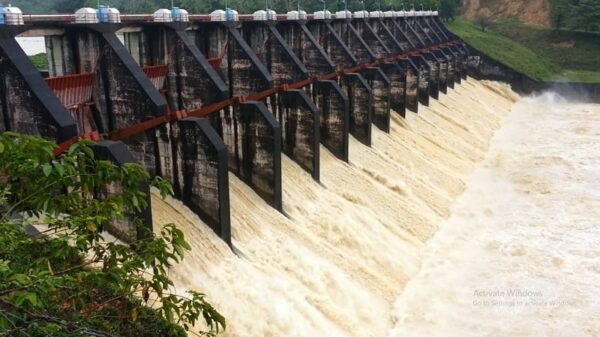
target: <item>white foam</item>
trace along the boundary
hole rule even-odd
[[[180,291],[192,289],[207,293],[209,299],[228,319],[227,336],[311,336],[385,336],[393,326],[392,305],[407,283],[420,269],[420,250],[449,212],[453,200],[463,191],[468,175],[485,155],[489,139],[513,104],[512,98],[504,93],[505,87],[468,80],[416,114],[408,112],[406,120],[393,116],[390,135],[373,128],[373,147],[367,147],[352,138],[350,146],[350,164],[343,163],[321,146],[321,184],[314,182],[311,177],[287,157],[283,156],[283,201],[286,217],[272,209],[249,188],[231,174],[230,185],[233,243],[238,255],[234,255],[216,236],[180,203],[153,200],[155,225],[173,221],[182,227],[194,249],[180,266],[171,271]]]

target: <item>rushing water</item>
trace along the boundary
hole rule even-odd
[[[445,337],[486,336],[583,336],[600,337],[600,105],[568,103],[551,93],[540,97],[523,99],[515,107],[495,137],[484,163],[469,179],[466,190],[453,207],[452,216],[440,225],[440,229],[424,250],[421,270],[409,283],[395,305],[394,313],[395,327],[388,337],[415,336]]]
[[[230,175],[231,204],[234,253],[193,214],[176,200],[162,201],[153,195],[153,213],[156,226],[173,221],[184,230],[193,248],[182,264],[171,270],[179,291],[194,289],[207,293],[209,299],[228,319],[227,336],[287,336],[386,336],[398,321],[398,313],[394,305],[409,280],[420,274],[421,251],[443,220],[449,216],[452,203],[463,192],[468,175],[485,156],[491,137],[513,105],[515,98],[503,85],[469,80],[416,114],[409,113],[406,120],[393,116],[391,134],[373,129],[373,147],[369,148],[351,138],[349,164],[340,161],[321,147],[321,183],[317,183],[286,156],[282,158],[285,214],[277,213],[234,176]]]

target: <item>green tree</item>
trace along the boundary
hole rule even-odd
[[[459,7],[463,4],[461,0],[440,0],[439,5],[439,15],[442,20],[449,21],[453,21],[455,18],[458,12]]]
[[[571,9],[570,5],[569,0],[552,0],[550,8],[550,18],[552,26],[557,30],[559,30],[565,25],[570,13]]]
[[[587,32],[592,31],[597,31],[600,27],[600,1],[596,0],[579,0],[572,8],[571,15],[572,13],[572,28],[579,29],[583,30]]]
[[[484,8],[480,10],[479,11],[476,20],[477,25],[480,27],[481,31],[485,32],[487,28],[491,25],[492,20],[491,22],[492,13],[488,8]]]
[[[147,233],[147,239],[128,244],[104,238],[103,231],[110,222],[138,212],[147,207],[145,196],[138,186],[150,181],[149,174],[138,165],[130,164],[119,167],[110,162],[95,159],[92,149],[84,142],[75,143],[65,154],[58,157],[53,156],[54,144],[38,138],[6,132],[0,135],[0,336],[23,337],[46,336],[113,336],[176,337],[185,336],[199,319],[203,319],[209,330],[200,334],[213,336],[225,327],[225,319],[196,291],[183,296],[171,292],[173,283],[168,276],[168,268],[182,259],[185,251],[190,249],[181,231],[171,224],[165,225],[158,234]],[[109,184],[116,184],[122,186],[122,193],[99,197],[97,192]],[[164,196],[172,191],[169,184],[157,177],[150,183],[159,189]],[[27,233],[27,228],[34,223],[44,224],[42,232],[32,235]],[[137,219],[138,231],[144,228]]]

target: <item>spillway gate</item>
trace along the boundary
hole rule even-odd
[[[226,242],[231,245],[228,172],[233,172],[274,208],[282,211],[281,153],[286,155],[319,181],[319,148],[321,143],[340,160],[348,161],[348,135],[370,146],[372,126],[389,133],[391,112],[404,117],[407,110],[417,113],[419,104],[428,105],[430,97],[435,98],[466,78],[467,68],[474,60],[465,44],[445,29],[436,13],[427,11],[401,15],[378,12],[364,15],[338,14],[335,18],[321,12],[298,19],[277,15],[260,19],[247,15],[235,16],[237,20],[214,21],[210,15],[190,15],[186,22],[157,22],[149,15],[122,15],[117,23],[75,23],[73,17],[25,16],[23,25],[0,25],[0,70],[4,77],[0,85],[0,132],[7,130],[44,137],[59,143],[58,154],[80,138],[98,140],[94,147],[99,157],[119,163],[138,162],[153,175],[159,175],[172,182],[176,195]],[[44,75],[35,68],[15,39],[24,36],[44,36],[49,70]],[[126,239],[136,239],[135,229],[125,221],[115,230]],[[151,215],[148,209],[141,217],[151,227]]]

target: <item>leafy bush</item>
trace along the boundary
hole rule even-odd
[[[33,55],[29,57],[35,68],[41,71],[42,70],[48,70],[48,62],[47,57],[45,53],[41,53],[39,54]]]
[[[148,239],[129,244],[103,238],[102,231],[110,222],[146,208],[145,195],[137,187],[149,182],[160,190],[163,196],[171,192],[170,185],[159,178],[150,181],[148,173],[139,166],[132,164],[119,167],[110,162],[97,160],[88,144],[83,142],[76,143],[65,154],[58,157],[53,156],[54,144],[41,139],[7,132],[0,135],[0,336],[72,336],[175,337],[186,336],[199,319],[203,319],[209,330],[198,334],[213,336],[225,327],[225,320],[205,299],[203,294],[194,291],[184,297],[170,292],[173,285],[167,274],[169,267],[183,258],[184,251],[190,249],[181,231],[171,224],[165,225],[158,236],[148,232]],[[99,197],[97,191],[108,184],[122,185],[122,194]],[[36,222],[44,224],[42,231],[34,235],[26,233],[28,226]],[[145,228],[137,220],[138,230]]]

